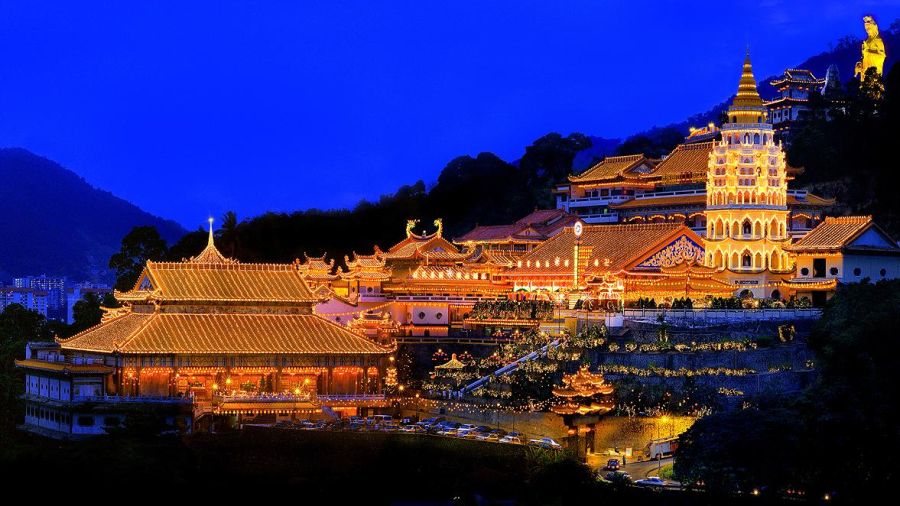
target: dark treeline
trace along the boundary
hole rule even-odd
[[[838,198],[837,214],[870,214],[895,237],[900,236],[900,200],[895,197],[900,178],[896,157],[897,141],[900,137],[900,66],[895,65],[882,79],[874,75],[869,75],[862,87],[857,79],[850,79],[837,97],[839,107],[835,107],[818,94],[811,94],[809,104],[810,114],[796,125],[787,154],[789,164],[806,169],[797,178],[796,186],[808,187],[816,192]]]
[[[524,156],[515,163],[509,163],[490,153],[458,157],[448,163],[430,190],[423,181],[403,186],[394,194],[383,196],[374,202],[363,201],[351,210],[308,210],[289,213],[268,213],[242,221],[229,211],[217,224],[216,244],[224,254],[246,262],[290,262],[307,254],[312,256],[326,253],[340,262],[353,252],[371,253],[374,245],[386,248],[404,238],[406,219],[421,219],[417,232],[434,230],[432,223],[435,218],[443,218],[445,237],[453,238],[463,234],[478,224],[488,225],[512,222],[535,209],[553,207],[552,185],[565,179],[571,170],[576,153],[592,146],[590,139],[578,132],[565,136],[553,133],[542,137],[527,147]],[[111,258],[110,267],[117,272],[117,289],[128,289],[135,282],[145,260],[179,260],[195,255],[207,242],[207,232],[199,230],[188,234],[170,248],[151,227],[137,227],[123,239],[122,250]]]

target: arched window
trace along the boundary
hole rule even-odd
[[[752,258],[751,254],[748,252],[743,254],[742,258],[741,267],[747,268],[751,268],[752,266]]]
[[[757,132],[755,135],[754,133],[754,144],[760,144],[760,136]]]
[[[771,296],[772,299],[779,300],[781,299],[781,295],[779,290],[777,289],[776,289],[772,291]]]
[[[750,221],[749,220],[745,220],[742,226],[742,234],[745,236],[750,236],[752,233],[752,226]]]

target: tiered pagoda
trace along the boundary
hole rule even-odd
[[[745,59],[737,94],[727,112],[728,122],[721,127],[722,137],[714,146],[709,155],[709,168],[706,183],[706,263],[724,272],[729,282],[743,286],[757,297],[781,298],[781,292],[772,284],[781,280],[777,273],[790,272],[792,265],[789,256],[782,248],[791,241],[788,226],[789,217],[785,152],[774,138],[773,126],[766,122],[767,110],[758,92],[748,52]]]

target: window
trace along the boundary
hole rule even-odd
[[[880,271],[881,278],[886,276],[886,269],[882,268]]]
[[[822,258],[814,258],[813,261],[813,277],[818,278],[825,277],[826,263],[826,259]]]
[[[110,416],[111,417],[104,417],[104,426],[109,427],[116,427],[118,426],[120,422],[118,417],[114,417]]]
[[[367,287],[366,289],[368,293],[374,292],[373,291],[373,287]]]
[[[425,312],[420,312],[419,311],[418,316],[420,320],[425,318],[426,315]]]
[[[752,259],[751,255],[748,253],[743,255],[742,260],[742,267],[752,267]]]
[[[776,289],[772,291],[771,296],[772,299],[779,300],[781,299],[781,295],[779,290]]]
[[[853,271],[854,276],[860,276],[861,274],[861,270],[859,267],[855,267]]]
[[[805,267],[803,267],[800,272],[801,272],[801,275],[806,276],[810,275],[809,274],[809,269]]]
[[[439,312],[435,315],[438,320],[442,319],[443,315],[441,312]]]
[[[834,267],[831,267],[829,271],[832,276],[834,276],[838,275],[838,268]]]
[[[89,416],[79,416],[77,420],[77,424],[82,427],[91,427],[94,425],[94,421],[93,417]]]

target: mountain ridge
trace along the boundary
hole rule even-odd
[[[11,277],[42,274],[70,277],[75,280],[111,281],[112,275],[108,268],[109,256],[119,249],[121,239],[133,226],[148,225],[156,227],[164,238],[172,244],[187,232],[176,222],[152,215],[133,204],[104,190],[94,187],[79,175],[55,162],[22,148],[0,148],[0,200],[7,205],[7,218],[0,220],[0,281],[8,282]]]

